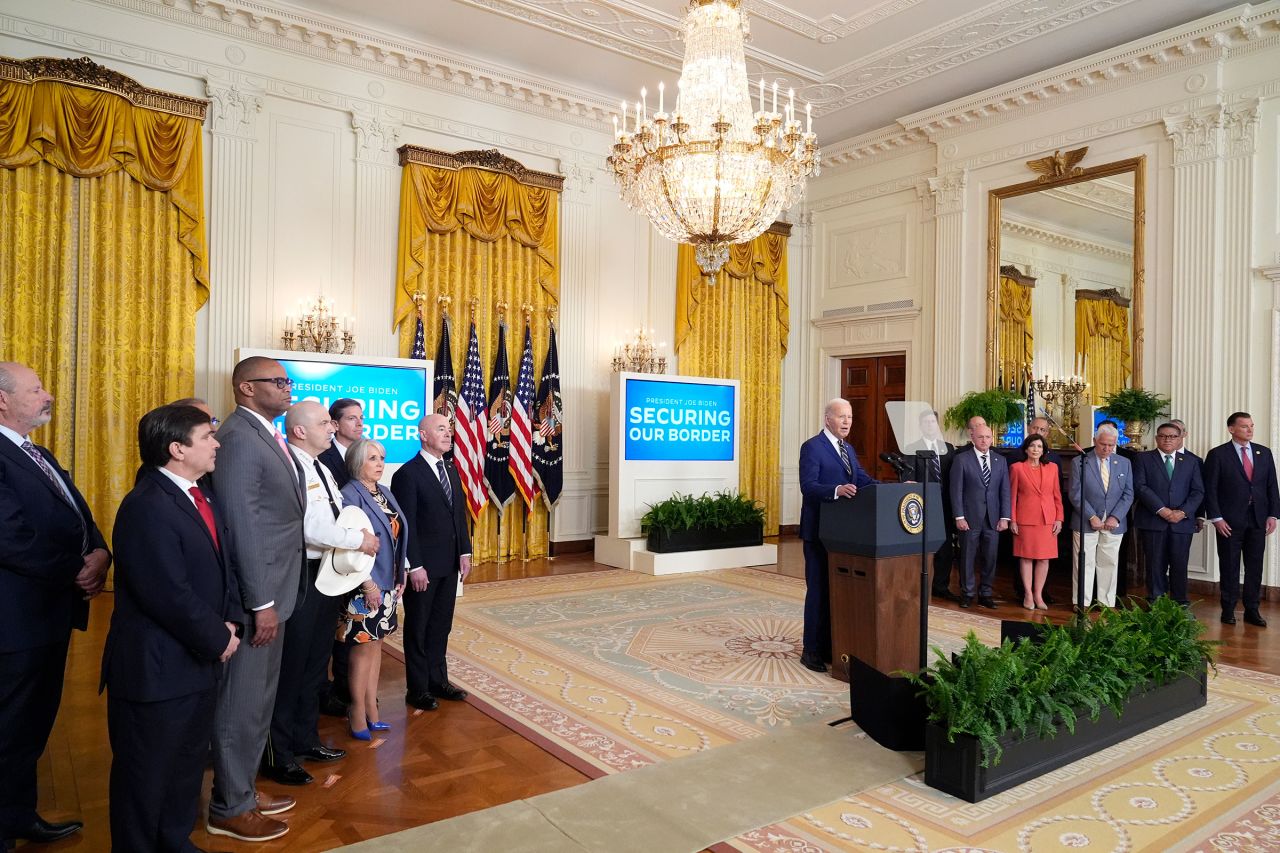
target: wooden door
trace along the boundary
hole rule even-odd
[[[905,400],[905,353],[844,359],[841,363],[841,394],[851,405],[853,418],[848,441],[855,447],[861,465],[876,478],[883,481],[896,482],[897,478],[893,468],[879,459],[879,454],[899,451],[885,406],[885,402]]]

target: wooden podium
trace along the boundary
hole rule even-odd
[[[829,553],[828,563],[833,656],[832,677],[849,682],[848,658],[856,657],[887,676],[899,670],[919,671],[921,609],[921,538],[930,557],[941,544],[944,533],[940,485],[934,484],[901,483],[870,486],[860,489],[856,497],[822,504],[818,535]],[[932,501],[925,530],[919,513],[925,499]]]

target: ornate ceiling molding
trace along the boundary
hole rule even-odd
[[[1132,263],[1133,255],[1131,250],[1124,250],[1099,242],[1086,240],[1034,225],[1002,218],[1000,228],[1002,235],[1007,235],[1099,257]]]
[[[24,60],[0,56],[0,78],[23,83],[34,83],[40,81],[55,81],[108,92],[119,96],[137,106],[204,122],[209,102],[201,99],[184,96],[145,87],[132,78],[96,63],[87,56],[74,59],[36,57]]]

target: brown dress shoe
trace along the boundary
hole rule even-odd
[[[248,842],[259,842],[271,840],[282,836],[290,830],[287,823],[264,815],[256,809],[249,811],[233,817],[217,817],[210,815],[206,824],[207,831],[212,835],[222,835]]]
[[[262,791],[255,791],[257,809],[261,814],[269,816],[285,812],[293,808],[296,804],[296,800],[292,797],[285,795],[276,796]]]

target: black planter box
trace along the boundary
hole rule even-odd
[[[756,546],[763,544],[763,524],[747,524],[722,529],[708,528],[677,531],[661,530],[652,530],[647,536],[647,550],[656,553],[665,553],[700,550]]]
[[[1207,700],[1207,673],[1203,665],[1197,676],[1185,676],[1171,683],[1131,695],[1119,719],[1105,706],[1097,721],[1090,720],[1085,712],[1078,715],[1074,734],[1060,724],[1056,737],[1043,739],[1030,735],[1024,740],[1012,732],[999,738],[1003,753],[999,763],[987,768],[981,767],[982,751],[979,741],[972,736],[958,735],[954,743],[948,743],[945,727],[930,723],[926,729],[926,784],[970,802],[977,802],[1085,757],[1205,705]]]

